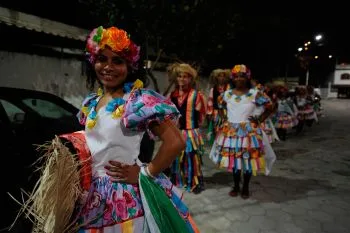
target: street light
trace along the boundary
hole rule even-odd
[[[319,34],[315,36],[315,40],[318,41],[322,40],[323,36],[320,34]]]
[[[298,50],[300,52],[304,49],[301,47],[299,47]]]
[[[332,57],[332,55],[329,55],[330,60]]]
[[[318,42],[322,41],[323,37],[324,36],[320,34],[316,34],[318,35],[315,35],[314,40]],[[309,67],[307,67],[306,74],[306,85],[310,84],[309,83],[309,78],[310,72]],[[311,41],[307,41],[304,45],[305,46],[304,49],[306,52],[308,49],[308,47],[311,43]],[[314,58],[315,60],[319,58],[319,56],[315,55]],[[332,58],[332,55],[329,55],[329,58]],[[315,43],[318,44],[320,43]]]

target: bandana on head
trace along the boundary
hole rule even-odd
[[[108,47],[119,56],[126,61],[129,66],[133,69],[137,69],[137,63],[140,57],[139,55],[140,51],[140,47],[130,40],[130,36],[124,30],[116,28],[117,27],[112,27],[105,29],[101,26],[92,30],[92,31],[88,37],[86,47],[86,52],[89,62],[93,64],[100,49],[104,49],[104,48]]]

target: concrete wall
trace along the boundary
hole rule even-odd
[[[14,52],[0,51],[0,86],[21,88],[38,90],[48,92],[62,97],[70,102],[75,106],[80,105],[82,100],[87,93],[85,85],[85,80],[82,74],[81,62],[75,59],[63,59],[51,57],[40,56],[33,54],[16,53]]]
[[[82,100],[88,93],[85,84],[85,77],[82,76],[82,62],[75,59],[62,59],[58,58],[41,56],[33,54],[16,53],[14,52],[0,51],[0,86],[11,87],[38,90],[48,92],[60,96],[75,106],[80,107]],[[160,93],[164,93],[169,84],[166,72],[158,71],[154,71],[153,74],[157,79],[160,90]],[[208,97],[209,85],[206,77],[201,77],[199,83],[200,90]],[[151,80],[148,88],[155,89]]]

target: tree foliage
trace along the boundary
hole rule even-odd
[[[200,67],[206,67],[208,72],[215,68],[228,68],[237,63],[245,63],[257,71],[257,78],[264,76],[277,76],[284,71],[288,59],[293,59],[294,52],[290,49],[295,46],[292,42],[296,37],[295,17],[292,15],[272,14],[262,11],[258,14],[254,14],[242,5],[242,2],[209,0],[133,0],[78,0],[88,7],[89,11],[96,16],[98,24],[109,25],[115,25],[128,31],[136,42],[142,46],[144,55],[156,57],[157,52],[161,49],[167,57],[178,58],[184,61],[195,61]]]
[[[157,0],[128,0],[124,1],[110,0],[79,0],[83,3],[89,5],[92,13],[99,17],[101,23],[109,26],[116,25],[127,30],[137,40],[149,49],[148,54],[152,54],[152,50],[157,51],[162,48],[166,54],[175,56],[190,60],[196,60],[210,56],[216,56],[224,49],[226,45],[232,43],[236,37],[236,32],[239,28],[240,22],[239,14],[234,12],[234,7],[230,5],[217,7],[213,7],[215,1],[209,0],[210,1],[199,0],[185,1],[165,0],[161,1]]]

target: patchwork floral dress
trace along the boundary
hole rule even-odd
[[[250,121],[249,117],[254,115],[257,108],[261,107],[265,108],[271,106],[271,101],[261,93],[251,89],[247,94],[240,96],[234,94],[232,90],[226,91],[223,96],[223,99],[226,106],[227,112],[227,119],[221,131],[218,135],[214,143],[210,153],[210,159],[221,168],[226,168],[228,171],[233,172],[240,170],[251,173],[255,175],[259,172],[266,173],[265,162],[266,147],[273,153],[272,149],[266,135],[263,131],[260,126]],[[269,170],[271,167],[273,162],[269,166]]]
[[[137,89],[125,94],[123,98],[115,99],[97,111],[96,107],[102,95],[91,94],[84,100],[82,110],[78,115],[80,122],[86,126],[85,135],[87,146],[91,154],[91,170],[90,183],[79,203],[76,216],[78,224],[83,224],[78,233],[92,233],[100,232],[109,233],[124,233],[163,232],[157,226],[157,216],[152,217],[152,222],[147,217],[151,214],[145,208],[153,210],[142,197],[142,193],[148,190],[140,190],[139,184],[129,184],[112,181],[110,176],[106,174],[105,166],[112,160],[131,165],[135,163],[141,165],[138,159],[142,135],[146,130],[150,133],[148,125],[153,122],[161,122],[167,119],[176,120],[179,115],[177,108],[166,98],[151,90]],[[165,175],[161,174],[154,179],[154,183],[162,190],[171,201],[184,221],[187,227],[186,232],[197,232],[188,210],[182,200],[182,194],[168,179]],[[130,91],[130,88],[126,88],[126,92]]]

